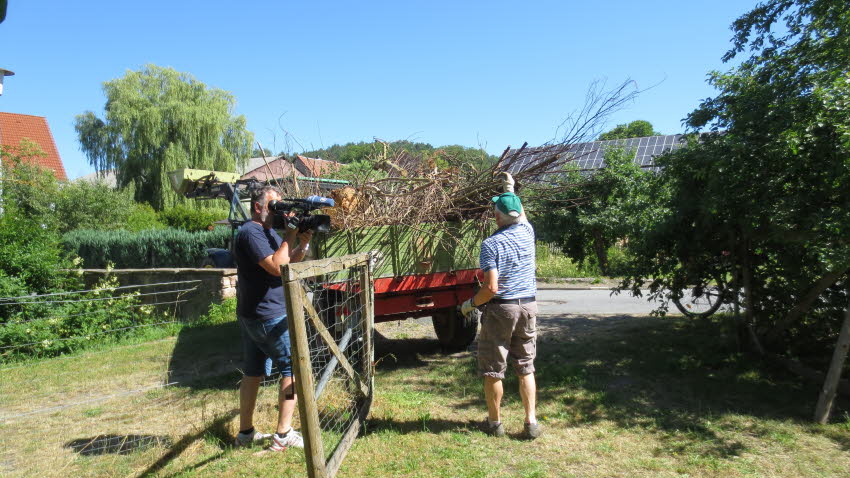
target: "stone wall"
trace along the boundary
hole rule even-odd
[[[114,269],[110,271],[103,269],[84,269],[83,274],[86,288],[89,289],[106,276],[116,277],[121,286],[144,285],[146,287],[128,289],[127,292],[140,291],[142,302],[148,304],[181,301],[186,301],[178,304],[164,304],[159,306],[160,310],[175,313],[181,320],[191,320],[207,313],[210,303],[220,303],[226,298],[236,297],[236,285],[237,277],[235,268],[222,269],[208,268],[197,269],[181,268],[163,268],[161,269]],[[199,281],[193,283],[179,284],[184,281]],[[179,292],[191,288],[196,290]]]

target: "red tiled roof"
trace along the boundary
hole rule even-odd
[[[311,158],[299,155],[296,155],[296,169],[306,176],[311,177],[320,178],[324,176],[328,173],[333,173],[342,167],[342,164],[337,162],[315,158]]]
[[[269,162],[267,168],[265,164],[257,168],[247,172],[240,179],[255,179],[263,181],[275,178],[291,177],[293,169],[291,164],[283,158],[279,158]],[[272,175],[269,175],[269,169],[271,169]]]
[[[46,155],[42,157],[34,158],[38,165],[54,171],[55,177],[61,181],[67,181],[67,176],[46,119],[45,117],[0,112],[0,145],[15,148],[19,146],[21,140],[25,138],[37,144]]]

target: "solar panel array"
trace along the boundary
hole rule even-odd
[[[589,142],[570,145],[557,145],[526,149],[521,154],[508,168],[509,172],[516,173],[530,167],[553,154],[558,154],[562,161],[566,161],[571,158],[570,162],[576,165],[579,171],[590,171],[602,168],[605,164],[604,159],[605,152],[611,148],[622,148],[628,152],[633,152],[635,163],[644,168],[654,168],[653,158],[662,154],[683,147],[686,143],[683,135],[664,135],[636,138]]]

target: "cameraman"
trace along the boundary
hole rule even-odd
[[[271,437],[270,451],[283,451],[290,447],[303,448],[303,438],[291,425],[296,403],[294,379],[292,372],[289,333],[280,267],[289,263],[302,261],[309,247],[312,231],[297,233],[297,229],[287,228],[284,241],[273,228],[274,214],[268,207],[269,201],[281,199],[280,191],[270,185],[251,192],[251,220],[240,227],[234,246],[238,278],[237,311],[242,337],[244,360],[244,373],[240,388],[240,430],[235,439],[236,446],[245,446],[270,437],[254,429],[253,416],[260,383],[263,377],[270,374],[272,361],[277,364],[282,376],[279,393],[279,413],[276,431]]]

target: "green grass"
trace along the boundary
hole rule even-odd
[[[850,417],[842,400],[831,424],[822,427],[809,422],[818,390],[737,352],[720,324],[679,319],[571,317],[541,320],[537,367],[539,413],[545,434],[535,442],[521,441],[522,409],[515,376],[505,379],[504,418],[509,438],[497,439],[486,436],[469,423],[485,417],[480,383],[471,354],[440,355],[435,340],[422,337],[415,328],[390,328],[410,338],[378,341],[376,391],[370,418],[343,464],[339,477],[404,476],[415,477],[674,476],[713,477],[786,476],[846,476],[850,463]],[[229,443],[237,429],[238,329],[230,322],[182,331],[177,337],[82,354],[69,359],[54,359],[0,372],[0,414],[6,416],[100,396],[113,397],[0,422],[0,476],[155,476],[305,476],[303,452],[255,455],[260,449],[233,449]],[[66,446],[69,442],[108,434],[156,436],[158,445],[123,453],[82,456]],[[276,417],[276,386],[261,388],[256,423],[259,429],[270,430]],[[181,385],[125,394],[162,381],[167,371]]]

